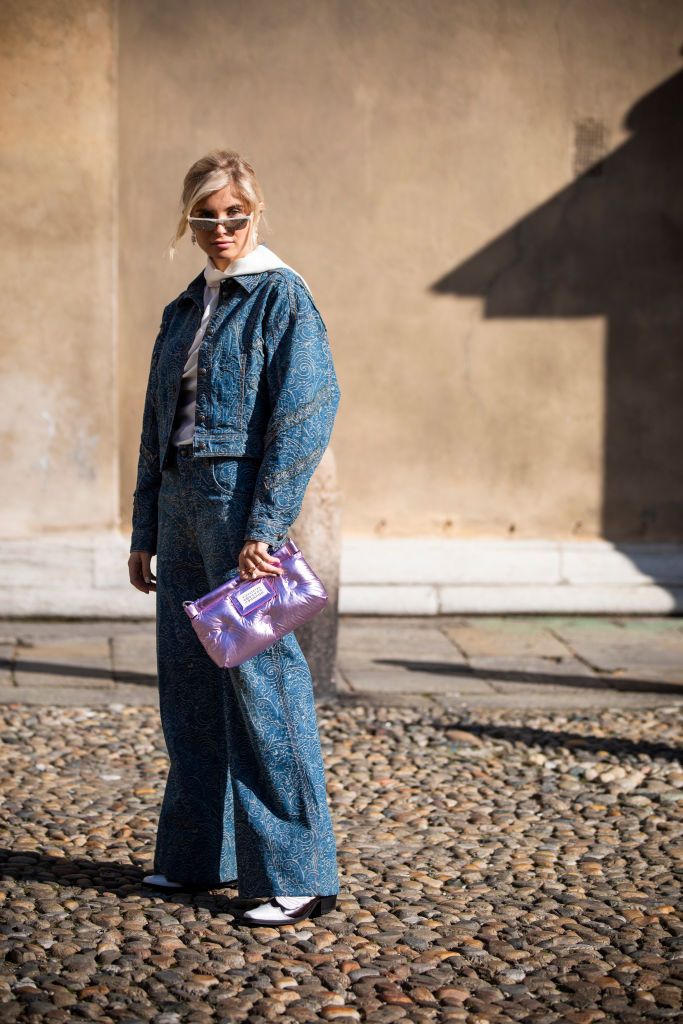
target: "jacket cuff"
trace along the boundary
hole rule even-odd
[[[152,555],[156,555],[157,549],[157,535],[156,531],[146,530],[143,528],[135,528],[132,533],[129,553],[136,551],[143,551],[148,552]]]
[[[265,542],[274,548],[279,547],[288,538],[288,530],[280,528],[272,524],[264,524],[260,526],[247,527],[244,536],[243,544],[249,541],[261,541]]]

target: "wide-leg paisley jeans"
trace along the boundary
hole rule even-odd
[[[339,892],[336,847],[329,807],[310,669],[293,631],[237,668],[219,669],[204,651],[183,608],[183,599],[196,599],[236,573],[259,463],[254,459],[229,456],[193,456],[191,445],[181,446],[162,475],[158,513],[156,624],[160,717],[170,763],[158,826],[153,870],[181,883],[208,889],[237,879],[239,897],[253,898],[277,895],[331,895]]]

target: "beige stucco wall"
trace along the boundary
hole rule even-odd
[[[239,149],[253,162],[265,188],[270,226],[262,239],[309,281],[329,328],[343,396],[333,439],[344,500],[345,536],[613,538],[682,540],[683,483],[678,466],[681,296],[670,285],[680,270],[678,250],[636,245],[642,225],[660,222],[659,202],[676,203],[671,181],[657,162],[656,145],[642,155],[643,132],[623,128],[626,111],[679,70],[680,7],[677,0],[580,2],[449,0],[427,4],[314,0],[237,4],[214,0],[74,0],[45,6],[31,0],[2,9],[5,162],[0,173],[12,213],[1,248],[6,280],[1,376],[6,487],[0,529],[6,538],[72,529],[129,528],[143,397],[151,348],[163,306],[201,269],[203,256],[185,240],[173,265],[162,254],[173,231],[182,176],[192,161],[215,145]],[[575,182],[575,123],[589,117],[605,126],[606,172],[601,178]],[[680,228],[680,204],[667,215]]]
[[[572,236],[575,121],[591,117],[605,125],[607,152],[619,151],[629,137],[621,124],[629,107],[681,65],[675,44],[681,13],[677,2],[601,2],[446,0],[437,3],[299,2],[246,5],[168,0],[121,5],[121,343],[126,386],[122,393],[123,516],[128,510],[144,367],[162,307],[201,268],[203,255],[187,244],[172,268],[159,255],[173,225],[182,174],[210,146],[231,146],[247,154],[263,180],[272,230],[263,239],[309,280],[327,321],[343,393],[333,441],[342,481],[345,535],[411,536],[680,537],[682,485],[668,446],[681,424],[663,366],[646,382],[634,375],[623,407],[614,408],[609,379],[622,339],[611,337],[610,286],[596,296],[581,275],[587,256]],[[487,292],[496,285],[480,273],[471,295],[456,272],[498,239],[500,250],[529,224],[541,271],[547,247],[550,277],[500,316],[487,310]],[[643,417],[663,422],[640,452],[637,439],[617,450]],[[613,194],[633,205],[620,173],[616,181],[602,177],[598,212]],[[493,254],[495,275],[506,273],[506,260]],[[604,236],[599,216],[585,230]]]
[[[119,520],[118,399],[115,370],[117,340],[116,195],[116,99],[115,36],[111,7],[107,0],[54,0],[50,5],[9,0],[0,7],[0,65],[2,160],[0,167],[0,189],[3,205],[1,252],[3,286],[0,357],[0,436],[3,446],[3,499],[0,503],[0,536],[24,537],[67,530],[112,529]]]

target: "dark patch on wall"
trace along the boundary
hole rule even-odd
[[[608,155],[608,133],[606,125],[601,121],[591,116],[574,122],[574,137],[573,170],[574,177],[578,177],[584,173],[590,176],[600,176],[603,172],[603,159]]]

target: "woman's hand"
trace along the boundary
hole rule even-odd
[[[244,579],[255,579],[265,575],[281,575],[285,570],[279,567],[279,560],[268,553],[268,545],[265,541],[247,540],[244,545],[239,556],[240,575]]]
[[[151,591],[156,591],[156,577],[151,571],[150,564],[152,555],[148,552],[142,551],[132,551],[128,561],[129,575],[131,584],[139,590],[147,594]]]

